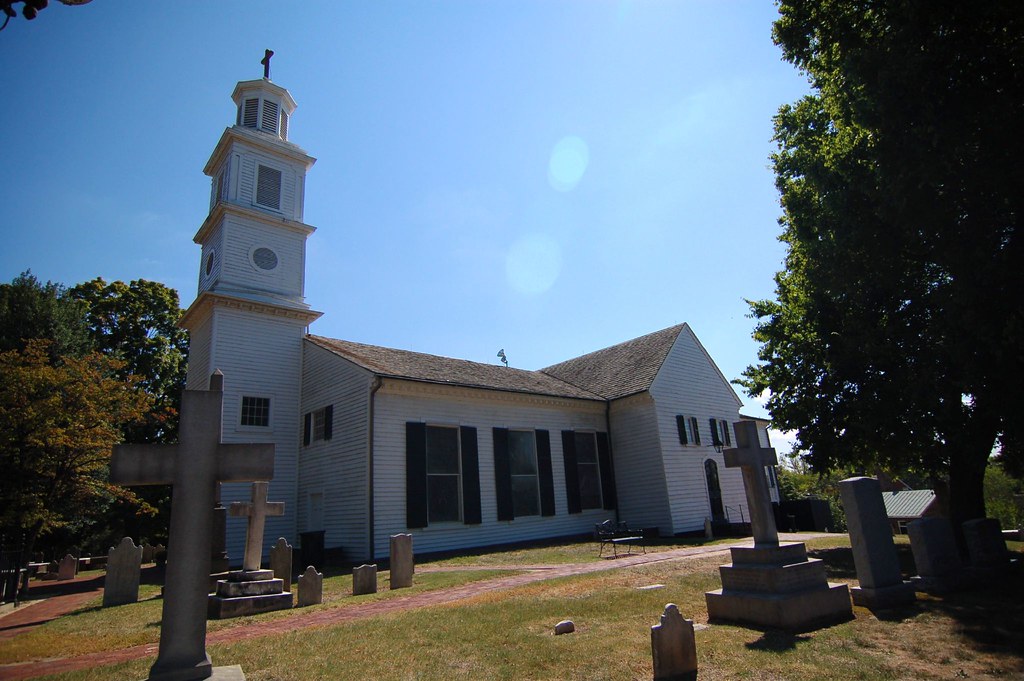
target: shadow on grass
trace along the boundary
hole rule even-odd
[[[966,589],[938,596],[925,596],[919,593],[915,605],[871,612],[880,620],[891,622],[908,621],[930,612],[950,617],[958,624],[959,634],[981,650],[1013,655],[1024,659],[1024,572],[1019,568],[985,580],[977,580]],[[857,580],[851,548],[832,548],[808,551],[810,556],[824,561],[829,579]],[[895,544],[904,579],[917,574],[909,544]]]
[[[768,630],[763,632],[762,636],[755,641],[746,643],[745,647],[752,650],[775,652],[783,652],[795,649],[799,643],[807,642],[812,640],[811,636],[802,635],[790,633],[778,630]]]

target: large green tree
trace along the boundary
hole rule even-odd
[[[48,350],[52,359],[61,356],[81,356],[93,347],[84,313],[84,305],[69,293],[64,286],[52,282],[42,283],[27,270],[8,283],[0,284],[0,351],[23,349],[28,339],[49,339]]]
[[[814,93],[780,110],[775,122],[778,151],[772,158],[783,210],[781,239],[787,246],[785,270],[776,274],[776,299],[751,302],[761,363],[747,368],[743,382],[752,396],[771,391],[767,405],[777,428],[797,431],[797,445],[817,471],[852,465],[869,471],[877,467],[917,470],[948,481],[950,512],[954,522],[984,515],[983,474],[994,446],[1008,463],[1021,461],[1024,359],[1024,248],[1020,226],[1024,187],[1024,3],[995,0],[978,4],[932,0],[783,0],[773,34],[785,58],[808,75]]]
[[[0,531],[11,544],[22,544],[28,558],[40,536],[73,524],[81,525],[98,508],[106,508],[114,498],[127,496],[125,490],[106,481],[112,446],[121,440],[121,425],[141,419],[149,407],[149,398],[137,387],[137,379],[116,377],[120,363],[93,351],[80,358],[66,356],[52,362],[48,340],[31,340],[20,350],[0,352],[0,467]]]

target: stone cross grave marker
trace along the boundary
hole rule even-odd
[[[111,547],[108,554],[102,605],[106,607],[137,602],[139,590],[142,555],[142,546],[136,546],[130,537],[124,537],[117,547]]]
[[[759,441],[756,422],[751,421],[742,421],[734,424],[737,448],[724,450],[725,466],[731,468],[741,467],[755,547],[779,546],[778,534],[773,512],[771,498],[765,473],[765,466],[777,464],[777,456],[774,448],[762,448]]]
[[[188,681],[207,678],[214,673],[205,647],[211,544],[213,536],[216,482],[246,482],[271,479],[273,475],[274,444],[221,444],[221,429],[224,376],[219,370],[211,376],[209,391],[183,390],[178,444],[117,445],[114,449],[111,464],[111,481],[123,485],[173,484],[169,544],[158,658],[150,671],[150,680]]]
[[[305,572],[298,578],[298,589],[297,606],[301,607],[318,604],[322,603],[322,591],[323,577],[322,573],[318,573],[313,566],[308,566]]]
[[[873,609],[880,609],[909,604],[915,600],[914,590],[911,584],[903,580],[896,548],[878,480],[870,477],[859,476],[840,481],[839,485],[842,503],[847,522],[856,572],[860,585],[851,589],[853,603]]]
[[[670,603],[666,605],[659,624],[651,627],[651,636],[653,667],[653,677],[655,681],[692,681],[697,679],[697,661],[693,622],[683,617],[675,604]]]
[[[289,544],[285,538],[281,537],[270,550],[270,567],[274,574],[274,578],[282,579],[286,589],[290,589],[292,581],[293,547]]]
[[[267,516],[280,516],[284,514],[284,502],[267,502],[269,483],[265,482],[253,482],[251,502],[232,502],[229,508],[229,515],[248,518],[244,556],[242,569],[247,572],[259,570],[262,562],[262,551],[265,522]]]
[[[390,536],[390,589],[411,587],[413,583],[414,567],[413,536],[409,534],[398,534]]]

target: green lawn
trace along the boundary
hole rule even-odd
[[[492,592],[457,603],[383,614],[326,628],[301,630],[269,638],[209,646],[210,655],[217,665],[241,664],[249,681],[301,681],[355,679],[651,679],[650,630],[667,602],[677,603],[684,615],[700,623],[707,621],[703,592],[718,587],[718,556],[621,569],[535,583],[505,591]],[[858,607],[855,620],[799,636],[717,624],[696,633],[701,681],[720,679],[999,679],[1024,678],[1024,581],[1018,576],[999,583],[986,583],[983,589],[942,598],[922,597],[915,606],[880,618]],[[852,561],[846,538],[832,537],[807,543],[813,554],[826,560],[831,580],[850,580]],[[143,679],[152,659],[45,678],[71,681]],[[96,635],[97,619],[85,627],[84,612],[63,630],[49,629],[48,641],[67,635]],[[577,633],[554,637],[552,626],[565,617],[575,620]],[[417,573],[417,583],[430,578],[464,573]],[[898,540],[902,560],[906,561],[910,546]],[[358,600],[344,597],[345,587],[333,588],[339,600]],[[660,590],[638,588],[662,583]],[[506,555],[493,564],[508,564]],[[523,565],[541,561],[523,558]]]

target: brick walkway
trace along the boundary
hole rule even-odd
[[[280,634],[301,629],[332,626],[380,614],[460,601],[484,594],[560,577],[633,567],[669,561],[679,561],[716,554],[725,555],[731,546],[750,546],[752,540],[748,539],[731,544],[702,547],[688,547],[644,554],[634,554],[596,562],[557,565],[519,566],[460,566],[456,568],[417,567],[418,572],[483,569],[506,569],[526,572],[438,590],[346,607],[304,612],[298,609],[289,617],[220,630],[207,635],[207,645],[247,640]],[[156,655],[157,643],[60,659],[0,665],[0,679],[15,681],[86,668],[99,667]],[[45,611],[40,610],[47,618],[33,617],[37,624],[75,609],[73,596],[79,597],[78,603],[95,596],[99,591],[94,590],[84,593],[52,598],[53,603]],[[817,534],[787,534],[780,537],[783,541],[802,541],[823,535]],[[0,618],[0,631],[8,630],[11,614]],[[26,611],[47,606],[48,601],[26,607]]]

